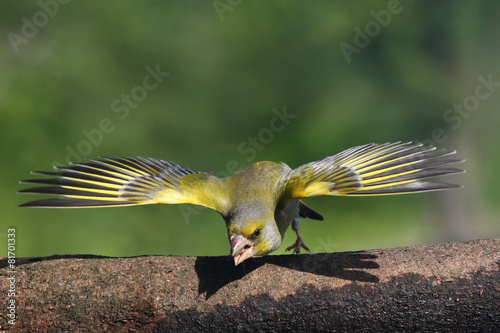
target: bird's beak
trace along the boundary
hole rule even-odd
[[[249,258],[254,256],[254,247],[252,243],[246,238],[240,235],[234,235],[230,237],[231,245],[231,254],[234,258],[235,266],[239,265],[240,263]]]

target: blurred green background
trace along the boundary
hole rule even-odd
[[[468,172],[445,179],[465,185],[464,189],[445,192],[366,198],[312,198],[305,202],[325,216],[325,221],[302,220],[301,234],[313,252],[356,250],[499,236],[500,164],[500,1],[378,1],[364,2],[342,1],[295,2],[285,1],[122,1],[118,2],[43,0],[36,2],[1,2],[0,7],[0,154],[1,244],[5,244],[8,227],[16,227],[17,256],[46,256],[54,254],[96,254],[114,256],[130,256],[146,254],[201,255],[228,255],[229,247],[223,219],[213,211],[186,206],[166,205],[96,209],[22,209],[15,206],[38,197],[14,193],[25,186],[17,182],[30,177],[30,170],[49,170],[54,166],[100,156],[143,156],[167,160],[197,170],[223,174],[261,160],[284,161],[293,168],[362,143],[417,140],[456,150]],[[285,246],[294,243],[294,232],[287,232]],[[272,120],[285,109],[290,119]],[[275,254],[284,253],[284,245]]]

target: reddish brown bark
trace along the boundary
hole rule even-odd
[[[231,257],[197,257],[145,256],[129,258],[110,258],[85,255],[18,259],[16,265],[16,311],[15,328],[19,331],[70,331],[89,332],[134,330],[139,332],[188,331],[329,331],[436,331],[443,332],[472,331],[491,332],[500,331],[500,239],[494,239],[356,252],[306,255],[270,256],[247,261],[244,267],[234,267]],[[0,289],[2,314],[1,323],[3,329],[11,328],[5,315],[9,300],[7,296],[9,287],[5,258],[1,262]]]

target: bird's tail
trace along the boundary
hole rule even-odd
[[[190,203],[203,204],[196,201],[195,196],[188,197],[184,194],[199,180],[208,176],[209,174],[201,173],[172,164],[168,162],[142,158],[104,158],[100,160],[89,160],[89,163],[79,163],[64,167],[56,167],[56,172],[31,172],[35,174],[52,176],[53,178],[24,180],[20,183],[39,184],[47,186],[24,189],[17,193],[56,195],[61,197],[32,201],[19,206],[23,207],[45,207],[60,208],[73,207],[77,208],[88,207],[122,206],[139,205],[159,203]]]

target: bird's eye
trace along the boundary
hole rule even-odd
[[[261,234],[261,229],[256,229],[254,232],[254,236],[257,237]]]

